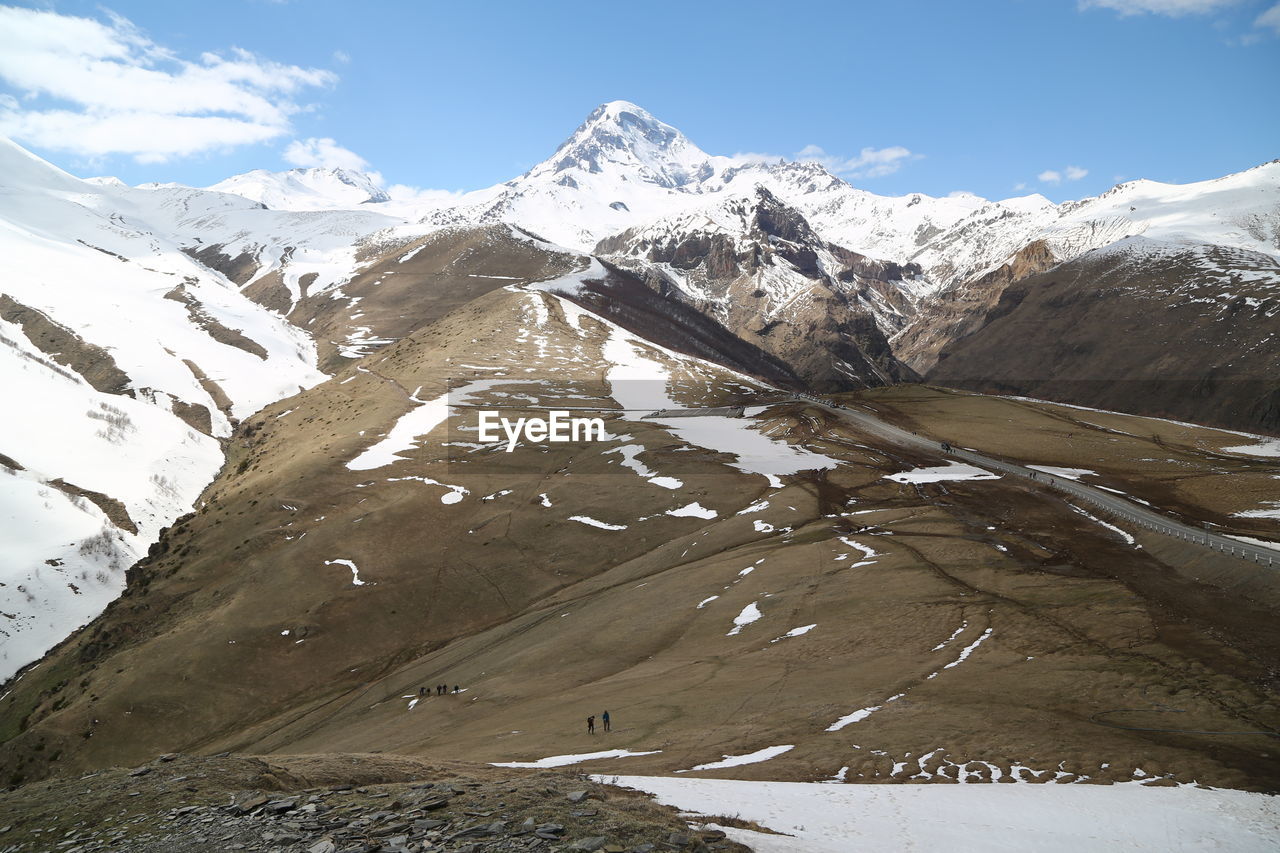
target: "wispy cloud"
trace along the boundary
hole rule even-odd
[[[1080,0],[1079,5],[1081,9],[1102,8],[1113,10],[1124,16],[1144,14],[1153,14],[1177,17],[1214,12],[1238,4],[1241,0]]]
[[[881,149],[864,147],[854,156],[831,155],[818,145],[809,144],[791,156],[745,152],[734,154],[731,159],[744,163],[776,163],[781,161],[804,162],[817,162],[833,174],[846,177],[863,178],[875,178],[895,173],[908,161],[924,157],[901,146],[892,146]]]
[[[1275,34],[1280,35],[1280,2],[1260,14],[1254,21],[1254,27],[1261,29],[1269,29]]]
[[[224,53],[205,53],[193,62],[150,40],[126,18],[106,11],[104,21],[46,11],[0,6],[0,28],[6,44],[0,54],[0,80],[21,97],[0,97],[0,133],[36,146],[67,151],[93,159],[123,153],[140,162],[155,162],[274,139],[290,132],[290,117],[305,108],[295,100],[306,89],[330,86],[338,79],[331,71],[277,63],[233,47]]]

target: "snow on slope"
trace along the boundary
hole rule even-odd
[[[1125,183],[1096,198],[1056,205],[1038,194],[992,202],[964,192],[937,198],[918,193],[897,197],[881,196],[853,187],[814,162],[751,163],[705,153],[679,131],[629,101],[613,101],[599,106],[549,158],[511,181],[454,197],[443,195],[414,203],[378,199],[376,186],[364,174],[317,169],[277,173],[255,172],[232,178],[210,188],[238,192],[274,207],[314,211],[358,208],[387,217],[385,227],[412,218],[427,226],[515,223],[559,244],[588,252],[604,237],[666,218],[685,217],[691,224],[710,216],[725,198],[749,196],[762,186],[802,214],[822,239],[876,259],[922,265],[926,279],[908,286],[903,294],[913,303],[935,291],[998,266],[1031,241],[1044,238],[1062,261],[1128,236],[1211,243],[1275,253],[1280,249],[1280,161],[1216,180],[1180,185],[1141,181]],[[362,223],[365,235],[376,230]]]
[[[256,269],[242,285],[244,289],[272,274],[278,274],[289,295],[290,307],[304,294],[331,290],[348,281],[358,268],[360,251],[376,241],[404,242],[431,229],[406,224],[402,217],[372,209],[383,205],[367,205],[358,210],[271,210],[238,195],[171,185],[117,189],[110,201],[181,248],[196,251],[213,246],[229,258],[249,257]]]
[[[1043,851],[1047,853],[1116,850],[1170,853],[1221,849],[1249,853],[1274,850],[1280,831],[1280,801],[1264,794],[1190,787],[1158,788],[1135,785],[1087,786],[1029,785],[829,785],[805,783],[624,776],[597,779],[653,793],[660,802],[702,815],[732,815],[761,824],[782,835],[721,827],[733,838],[762,853],[842,853],[863,850]]]
[[[1212,244],[1280,256],[1280,160],[1216,179],[1180,185],[1141,180],[1123,183],[1097,197],[1055,205],[1037,197],[982,206],[917,252],[903,259],[919,263],[936,283],[943,285],[967,280],[1001,264],[1030,241],[1044,239],[1059,263],[1134,235],[1178,245]]]
[[[339,168],[300,168],[282,172],[272,172],[257,170],[231,177],[209,187],[210,191],[230,193],[259,202],[274,210],[308,211],[356,208],[362,205],[389,202],[390,198],[373,177],[363,172]]]
[[[7,677],[94,615],[123,589],[124,571],[176,517],[186,512],[223,462],[218,438],[231,435],[232,422],[324,378],[315,368],[315,347],[305,334],[243,296],[230,283],[191,260],[158,228],[141,217],[148,211],[134,199],[148,191],[127,189],[109,181],[81,182],[5,140],[0,140],[0,250],[5,274],[0,283],[0,308],[10,319],[0,320],[0,368],[6,411],[0,427],[0,525],[10,534],[0,539],[0,678]],[[94,379],[95,372],[112,364],[118,387]],[[212,205],[250,204],[230,197],[210,194]],[[49,328],[58,330],[57,348],[39,338]]]
[[[678,131],[629,101],[614,101],[599,106],[553,155],[520,177],[497,186],[464,195],[454,204],[425,212],[424,222],[447,224],[505,221],[519,224],[555,242],[589,252],[600,239],[651,220],[716,201],[723,194],[747,195],[761,185],[803,212],[823,238],[873,257],[895,259],[918,247],[921,238],[951,226],[984,201],[969,195],[937,199],[920,194],[890,199],[853,188],[816,163],[751,163],[705,153]]]

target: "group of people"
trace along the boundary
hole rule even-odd
[[[434,687],[435,695],[447,695],[450,691],[447,684],[439,684]],[[427,686],[421,686],[419,689],[419,697],[431,695]],[[454,685],[451,692],[456,693],[460,693],[460,686]]]
[[[609,712],[606,710],[600,715],[603,728],[603,731],[607,732],[611,731],[611,721]],[[587,718],[587,728],[589,734],[595,734],[595,723],[596,717],[592,715]]]

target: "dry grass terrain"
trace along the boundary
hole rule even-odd
[[[835,461],[783,476],[780,488],[705,443],[732,443],[728,422],[700,444],[635,413],[606,412],[609,442],[522,446],[511,454],[475,447],[474,411],[460,409],[379,468],[348,467],[420,404],[464,383],[477,402],[503,406],[567,402],[616,410],[605,369],[610,330],[546,294],[506,288],[491,291],[308,391],[272,406],[240,425],[227,467],[200,503],[131,574],[130,592],[0,698],[0,760],[8,783],[144,761],[160,752],[292,754],[378,752],[472,762],[522,761],[620,748],[650,754],[577,764],[595,773],[671,773],[772,747],[791,747],[770,760],[696,773],[780,780],[921,781],[1189,782],[1280,791],[1273,737],[1280,725],[1273,614],[1185,571],[1187,557],[1143,536],[1134,544],[1032,485],[1007,478],[905,484],[886,477],[943,460],[894,448],[800,403],[752,414],[760,431]],[[1045,454],[1043,462],[1117,472],[1154,428],[1141,418],[1118,418],[1091,432],[1034,407],[905,388],[863,398],[902,421],[937,419],[953,442],[975,447],[998,430],[1009,440],[999,451],[1023,461],[1080,433],[1079,453]],[[777,399],[733,374],[648,350],[671,371],[672,395],[688,406]],[[1183,489],[1173,462],[1149,487],[1192,496],[1168,508],[1234,507]],[[1114,484],[1162,506],[1137,470]],[[614,730],[588,735],[584,718],[608,709]],[[419,696],[439,682],[464,688],[459,694]],[[1204,449],[1200,472],[1229,465]],[[628,446],[650,475],[624,465]],[[650,476],[679,478],[678,488],[664,488]]]

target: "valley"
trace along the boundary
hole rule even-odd
[[[1280,566],[1275,324],[1280,313],[1280,161],[1193,186],[1133,181],[1086,201],[872,196],[810,163],[747,164],[708,154],[633,103],[602,104],[550,158],[505,185],[410,207],[343,169],[248,173],[205,189],[78,179],[4,142],[3,248],[13,260],[0,295],[0,367],[8,394],[31,409],[0,428],[0,509],[9,535],[2,546],[0,781],[43,805],[68,779],[146,765],[171,752],[227,785],[305,794],[346,780],[333,766],[370,763],[369,787],[455,776],[516,791],[552,769],[557,793],[579,775],[808,783],[977,783],[1280,791],[1274,741],[1280,731]],[[559,410],[600,418],[604,433],[563,442],[480,434],[485,413],[524,417]],[[621,849],[650,835],[610,828]],[[611,726],[588,732],[585,718],[608,710]]]

